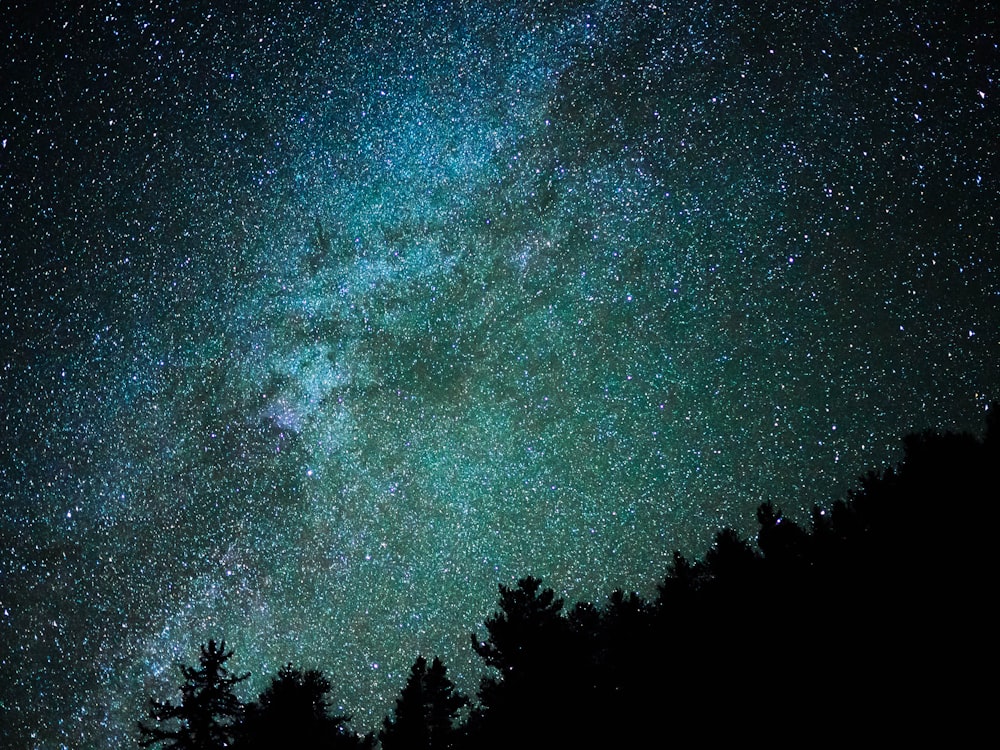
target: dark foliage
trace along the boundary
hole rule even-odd
[[[384,750],[443,750],[457,746],[459,738],[455,723],[458,712],[469,703],[469,698],[457,691],[446,675],[446,668],[437,657],[428,668],[425,657],[419,656],[411,669],[411,673],[397,701],[394,716],[386,719],[380,737],[381,744]]]
[[[647,746],[697,734],[713,744],[757,738],[775,745],[809,745],[856,741],[964,743],[973,735],[986,703],[972,677],[991,640],[992,542],[1000,460],[1000,405],[992,406],[985,436],[922,433],[905,438],[905,459],[895,468],[863,477],[857,490],[828,508],[814,507],[808,530],[791,520],[770,502],[758,507],[756,549],[728,528],[720,531],[702,561],[690,562],[677,552],[654,601],[615,590],[602,608],[582,601],[566,614],[561,600],[537,578],[522,578],[515,587],[499,586],[499,608],[485,623],[485,639],[472,634],[472,646],[490,671],[463,726],[454,723],[468,699],[456,691],[439,660],[418,659],[380,736],[384,749],[607,747]],[[158,725],[142,728],[145,747],[160,742],[167,748],[218,748],[234,736],[240,719],[240,748],[251,750],[288,744],[297,748],[372,747],[373,737],[360,738],[346,729],[346,718],[329,716],[328,683],[320,673],[284,668],[266,692],[242,714],[229,689],[238,681],[222,667],[231,654],[209,643],[198,670],[185,667],[181,705],[153,703],[150,714]]]
[[[702,561],[692,563],[677,553],[654,603],[617,590],[602,609],[580,603],[564,618],[559,600],[536,579],[523,579],[516,590],[501,588],[500,611],[486,623],[489,639],[473,641],[476,652],[501,674],[485,680],[469,731],[476,747],[624,746],[647,743],[651,726],[632,717],[668,717],[670,733],[706,733],[715,741],[742,741],[751,730],[778,744],[855,739],[863,734],[888,741],[952,740],[968,730],[969,705],[977,704],[969,673],[986,641],[986,590],[993,569],[989,555],[1000,453],[1000,408],[993,406],[983,440],[967,435],[922,433],[905,438],[905,459],[895,468],[863,477],[857,490],[828,509],[814,508],[809,531],[788,518],[770,502],[758,507],[757,550],[729,529],[721,530]]]
[[[226,650],[225,642],[210,640],[207,646],[202,645],[198,668],[182,666],[181,671],[185,681],[180,687],[181,699],[180,703],[151,701],[149,709],[150,723],[139,723],[140,744],[143,748],[158,745],[165,750],[216,750],[231,746],[244,707],[233,692],[233,687],[250,675],[233,676],[226,665],[233,652]]]
[[[571,629],[562,614],[563,600],[555,598],[553,590],[541,588],[541,579],[527,577],[518,581],[516,587],[499,586],[499,611],[485,622],[487,636],[483,641],[474,633],[471,637],[473,648],[487,665],[497,670],[498,676],[483,677],[479,693],[480,705],[471,715],[468,728],[471,740],[478,747],[504,747],[526,735],[545,736],[552,726],[549,712],[560,712],[572,681],[572,672],[580,662],[572,648]]]
[[[301,750],[343,750],[369,748],[373,746],[373,738],[357,736],[348,726],[349,717],[329,714],[331,705],[328,697],[331,687],[327,678],[318,670],[301,671],[290,664],[282,668],[266,690],[260,695],[258,701],[247,706],[245,719],[239,733],[238,750],[270,750],[291,747]]]

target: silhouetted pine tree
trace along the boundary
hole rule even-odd
[[[779,568],[787,575],[797,575],[802,568],[808,568],[812,562],[811,543],[806,532],[794,522],[784,517],[780,510],[776,510],[771,502],[767,502],[757,508],[757,519],[760,526],[757,537],[757,544],[763,555],[768,567]]]
[[[379,736],[383,750],[443,750],[454,747],[458,738],[454,722],[459,711],[469,703],[469,699],[458,691],[446,675],[446,668],[439,659],[435,657],[429,669],[425,657],[419,656],[412,667],[410,675],[396,702],[394,717],[384,719],[384,727]]]
[[[555,598],[553,589],[541,589],[541,579],[527,577],[519,580],[516,588],[499,585],[499,610],[484,623],[489,636],[481,642],[475,634],[471,636],[474,649],[486,664],[499,670],[503,678],[519,679],[522,672],[528,671],[537,666],[538,660],[566,635],[568,628],[561,614],[564,600]]]
[[[327,678],[318,670],[301,671],[290,664],[282,668],[256,702],[247,706],[246,717],[241,730],[237,746],[241,750],[275,750],[293,747],[297,750],[329,750],[373,747],[373,738],[359,738],[347,725],[350,717],[331,715],[329,711],[331,704],[328,698],[331,686]]]
[[[538,746],[553,740],[556,729],[549,715],[566,716],[568,702],[573,701],[574,670],[573,637],[568,622],[561,614],[563,601],[555,597],[552,589],[542,589],[540,579],[529,577],[519,580],[516,588],[500,585],[500,610],[484,622],[488,635],[484,641],[472,634],[473,647],[486,664],[499,670],[499,677],[483,677],[479,693],[480,704],[470,716],[469,729],[474,747],[509,747],[516,743]]]
[[[626,596],[622,590],[614,590],[601,614],[598,633],[597,650],[594,655],[596,664],[599,668],[604,689],[612,695],[629,692],[629,688],[638,681],[644,682],[651,662],[649,649],[652,632],[652,622],[649,606],[635,591]]]
[[[714,543],[706,553],[704,563],[713,583],[713,588],[735,589],[754,579],[758,571],[760,557],[733,529],[725,528],[717,533]]]
[[[1000,462],[1000,405],[991,406],[985,437],[923,433],[905,438],[905,459],[895,468],[863,476],[857,489],[828,509],[814,508],[809,533],[785,517],[769,502],[757,508],[759,554],[730,528],[721,530],[702,561],[690,563],[677,552],[653,604],[616,590],[602,610],[581,602],[564,618],[561,601],[536,578],[522,578],[515,587],[499,586],[499,609],[485,622],[486,638],[471,637],[474,650],[495,672],[481,681],[478,704],[459,733],[453,719],[467,700],[455,691],[441,664],[418,658],[381,736],[386,750],[441,748],[525,748],[638,746],[698,732],[718,743],[743,740],[750,730],[773,744],[848,742],[860,735],[896,744],[934,740],[957,744],[965,728],[987,713],[984,694],[972,678],[991,642],[994,508],[1000,497],[995,479]],[[301,672],[288,666],[245,712],[239,748],[371,748],[374,739],[349,732],[345,717],[329,716],[328,683],[320,672]],[[142,745],[197,750],[227,747],[241,714],[231,688],[238,680],[223,667],[231,653],[211,642],[202,648],[201,669],[183,667],[182,703],[151,703],[152,726],[142,725]]]
[[[202,644],[198,667],[180,666],[185,682],[180,687],[181,703],[150,701],[149,718],[153,723],[139,723],[140,747],[159,745],[164,750],[217,750],[231,746],[237,724],[241,718],[243,706],[233,692],[234,685],[246,679],[250,674],[234,676],[225,665],[234,652],[226,650],[224,640],[218,644],[211,639],[206,647]]]
[[[658,597],[655,604],[660,607],[674,607],[681,605],[690,598],[697,587],[699,574],[698,567],[687,560],[679,551],[675,550],[673,554],[673,560],[664,579],[658,586]]]

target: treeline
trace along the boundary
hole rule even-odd
[[[246,675],[233,675],[225,665],[232,653],[213,641],[202,647],[199,667],[185,667],[179,702],[151,702],[148,719],[139,728],[140,745],[177,749],[362,748],[406,749],[564,747],[594,748],[663,745],[693,738],[706,743],[761,741],[782,745],[821,745],[836,741],[952,743],[972,736],[983,723],[992,694],[975,679],[991,665],[994,529],[1000,447],[1000,405],[989,409],[985,436],[925,433],[905,438],[905,459],[895,468],[865,477],[856,490],[827,508],[814,507],[808,529],[788,520],[771,502],[758,507],[755,548],[728,529],[719,532],[703,559],[692,562],[677,553],[653,600],[616,590],[601,607],[581,602],[569,609],[534,577],[499,589],[499,607],[471,646],[493,672],[482,680],[475,700],[456,690],[440,660],[417,659],[393,711],[377,734],[358,735],[345,717],[331,714],[330,684],[321,672],[284,667],[257,700],[243,706],[232,690]]]

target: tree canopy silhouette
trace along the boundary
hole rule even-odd
[[[498,669],[504,678],[515,676],[547,652],[563,633],[566,625],[561,616],[563,600],[556,599],[551,589],[541,589],[541,579],[527,577],[519,580],[516,587],[499,586],[500,597],[499,604],[500,610],[485,622],[488,637],[480,642],[475,633],[471,636],[474,649],[487,664]]]
[[[580,601],[565,615],[562,601],[536,577],[524,577],[514,586],[499,585],[498,609],[485,621],[485,638],[471,634],[472,649],[489,669],[463,726],[454,725],[469,700],[455,689],[439,659],[418,658],[379,736],[385,750],[421,750],[629,746],[649,743],[649,738],[709,731],[713,742],[742,741],[748,728],[763,730],[769,742],[780,744],[850,741],[860,734],[892,742],[938,739],[955,745],[977,696],[967,666],[978,663],[988,635],[994,505],[1000,497],[995,479],[1000,462],[1000,404],[990,409],[985,436],[921,433],[904,438],[904,459],[894,468],[867,474],[845,499],[812,510],[811,524],[797,524],[770,501],[757,507],[756,547],[730,529],[721,529],[701,560],[689,561],[677,551],[654,600],[616,589],[602,607]],[[152,702],[141,745],[195,750],[218,749],[236,740],[238,750],[257,750],[291,743],[297,748],[371,748],[375,740],[349,731],[346,717],[330,715],[329,683],[321,672],[284,667],[257,701],[243,708],[230,690],[240,680],[224,667],[231,654],[212,640],[202,651],[200,668],[184,667],[180,704]]]
[[[381,744],[384,750],[443,750],[454,747],[458,740],[458,734],[454,725],[458,712],[469,703],[469,698],[457,691],[454,685],[446,675],[446,668],[439,659],[435,657],[429,668],[424,656],[418,656],[413,666],[409,677],[396,703],[394,717],[386,717],[380,737]]]
[[[330,750],[358,748],[371,748],[372,737],[360,738],[347,726],[350,717],[330,714],[331,704],[328,697],[332,685],[320,670],[303,671],[288,664],[281,669],[258,699],[246,707],[245,718],[238,736],[237,749],[242,750],[269,750],[290,745],[298,750]]]
[[[211,639],[207,645],[202,645],[198,667],[180,666],[185,681],[180,687],[181,699],[179,703],[150,700],[149,723],[139,722],[140,746],[145,747],[159,746],[165,750],[218,750],[232,745],[238,723],[242,716],[243,705],[233,692],[233,686],[247,678],[248,674],[238,676],[231,673],[226,664],[234,652],[226,649],[225,640],[218,643]]]

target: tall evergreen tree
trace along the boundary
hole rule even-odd
[[[394,717],[385,719],[380,738],[383,750],[442,750],[453,747],[457,738],[454,722],[458,711],[470,702],[468,698],[456,690],[454,685],[446,675],[446,666],[436,657],[428,669],[425,657],[419,656],[411,669],[411,673],[396,703]]]
[[[231,746],[244,707],[233,691],[233,686],[247,678],[250,674],[233,675],[225,664],[234,653],[226,648],[225,642],[210,640],[207,646],[202,644],[198,668],[181,665],[184,684],[180,686],[181,698],[179,703],[150,700],[149,718],[152,723],[139,722],[140,746],[147,747],[158,745],[164,750],[217,750]]]
[[[469,728],[473,747],[481,748],[498,748],[524,744],[546,746],[559,738],[559,728],[551,722],[549,715],[570,715],[576,697],[572,666],[577,641],[567,619],[562,616],[563,600],[556,598],[552,589],[542,589],[540,579],[528,577],[519,580],[516,588],[500,585],[500,610],[484,622],[489,636],[483,640],[472,634],[473,648],[486,664],[499,670],[499,677],[483,677],[479,692],[480,704],[470,717]]]
[[[553,646],[560,642],[568,632],[568,626],[561,614],[564,600],[555,598],[553,589],[541,589],[541,579],[527,577],[518,581],[516,588],[499,585],[500,610],[485,622],[489,638],[480,641],[474,633],[472,639],[474,650],[490,666],[497,668],[505,679],[517,678],[543,655],[552,653]]]

